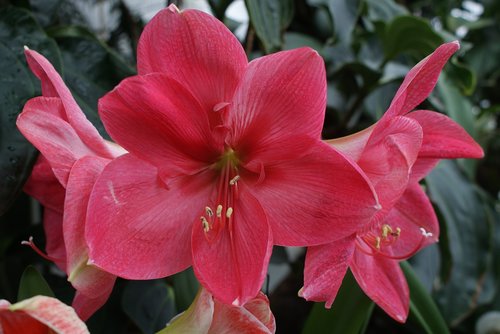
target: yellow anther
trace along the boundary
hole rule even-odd
[[[223,207],[222,206],[222,205],[219,204],[216,209],[216,214],[218,218],[221,218],[222,214]]]
[[[204,232],[208,232],[210,230],[210,226],[208,221],[207,220],[203,215],[202,217],[201,215],[200,220],[202,223],[203,228]]]
[[[392,236],[393,231],[391,227],[389,226],[391,225],[385,224],[382,227],[382,236],[383,238],[387,238],[390,233]]]
[[[205,211],[208,216],[211,217],[213,216],[213,212],[211,208],[207,206],[206,208],[205,206]]]
[[[231,207],[229,207],[226,212],[226,217],[229,219],[231,216],[233,212],[233,208]]]
[[[380,249],[381,243],[381,239],[380,237],[376,237],[376,243],[375,247],[378,249]]]
[[[395,232],[392,233],[393,236],[398,237],[399,237],[401,233],[401,229],[398,227],[397,227]]]
[[[236,176],[232,178],[229,182],[230,185],[233,186],[235,185],[240,178],[239,174],[238,176],[237,174]]]

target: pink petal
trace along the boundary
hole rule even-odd
[[[43,155],[39,155],[31,174],[24,186],[24,191],[28,194],[36,199],[45,207],[58,212],[62,212],[64,203],[65,190],[56,178],[48,161]]]
[[[56,265],[63,271],[66,272],[66,250],[63,237],[63,214],[59,212],[46,208],[45,207],[43,217],[43,224],[45,235],[46,244],[45,246],[45,250],[48,256],[55,260]]]
[[[14,334],[18,333],[23,332],[34,334],[46,334],[48,331],[48,327],[26,314],[22,312],[13,312],[8,309],[11,305],[8,301],[4,300],[0,300],[0,333],[5,334]]]
[[[24,107],[23,111],[19,116],[17,120],[17,125],[19,129],[23,134],[44,156],[48,161],[57,179],[65,187],[70,170],[74,162],[80,157],[86,155],[94,155],[93,151],[83,143],[79,135],[72,126],[58,115],[63,112],[63,105],[60,99],[51,97],[38,97],[29,100]]]
[[[90,200],[86,228],[86,235],[91,263],[115,275],[130,279],[150,279],[168,276],[187,268],[191,263],[191,250],[190,239],[192,224],[199,215],[199,210],[206,206],[212,190],[213,176],[210,171],[200,173],[194,176],[181,176],[171,180],[168,190],[158,177],[157,169],[130,154],[126,154],[109,163],[95,184]]]
[[[207,334],[212,323],[214,311],[214,303],[212,295],[207,290],[200,288],[193,302],[188,309],[175,317],[167,324],[167,327],[157,333],[160,334],[175,334],[179,333],[202,334]]]
[[[385,258],[381,256],[369,256],[357,250],[354,254],[350,268],[356,280],[364,292],[379,306],[390,316],[397,321],[402,323],[405,322],[409,311],[409,291],[407,283],[397,261]]]
[[[58,334],[64,334],[69,333],[80,334],[89,333],[86,326],[78,317],[73,309],[58,300],[54,298],[43,296],[36,296],[11,305],[8,309],[15,314],[22,313],[46,326]],[[36,328],[31,321],[28,323],[16,324],[21,326],[14,329],[13,333],[38,333],[33,330],[40,330],[40,327]],[[10,316],[1,311],[2,316],[6,318]],[[46,330],[39,333],[48,333]],[[1,327],[4,325],[3,318]],[[7,329],[6,333],[10,333]]]
[[[419,158],[438,158],[442,159],[471,158],[482,158],[484,154],[483,150],[463,128],[448,117],[442,114],[436,112],[425,110],[418,110],[408,114],[407,117],[414,119],[421,125],[424,134],[422,146],[419,154]]]
[[[448,60],[460,47],[458,41],[447,43],[440,46],[431,54],[414,66],[406,76],[403,82],[397,92],[388,110],[384,115],[384,118],[391,118],[398,115],[404,115],[413,109],[428,97],[435,86],[441,71]]]
[[[372,133],[375,128],[375,124],[365,129],[350,135],[338,138],[324,141],[333,147],[340,152],[347,156],[354,161],[358,161]]]
[[[403,193],[406,188],[412,166],[416,159],[420,149],[422,141],[422,130],[417,121],[404,117],[399,116],[386,121],[380,126],[377,124],[368,141],[357,163],[368,177],[375,189],[382,208],[377,214],[378,219],[386,214]]]
[[[328,244],[308,248],[305,262],[304,275],[304,286],[300,292],[300,296],[309,301],[326,302],[325,307],[329,308],[331,307],[340,287],[354,252],[356,235],[352,235],[348,237]]]
[[[258,296],[247,302],[244,306],[229,306],[215,300],[214,315],[211,327],[207,334],[231,334],[235,333],[248,334],[264,334],[275,333],[275,321],[269,307],[269,302],[263,293],[259,292]]]
[[[152,74],[144,76],[135,76],[122,81],[119,86],[99,100],[99,109],[102,120],[108,132],[114,140],[130,152],[139,157],[159,167],[166,165],[174,165],[179,170],[173,174],[182,173],[194,173],[202,166],[202,162],[215,160],[220,153],[212,147],[208,115],[187,89],[176,81],[171,79],[164,74]]]
[[[87,212],[87,207],[92,189],[96,180],[109,160],[88,156],[77,161],[72,168],[67,187],[64,214],[64,220],[63,224],[64,232],[64,238],[67,254],[67,265],[68,279],[77,291],[77,299],[78,303],[76,309],[81,318],[85,320],[93,314],[98,308],[104,304],[112,289],[116,278],[115,276],[103,271],[96,267],[87,265],[88,259],[88,251],[85,236],[85,223]]]
[[[83,143],[89,147],[92,147],[93,151],[104,157],[112,158],[112,155],[105,144],[104,141],[95,128],[87,119],[77,104],[60,76],[47,59],[35,51],[30,50],[26,50],[25,54],[28,64],[35,75],[40,79],[42,88],[42,93],[44,97],[51,97],[58,98],[62,106],[62,110],[57,111],[57,116],[55,110],[47,110],[54,116],[60,117],[65,121],[69,123]]]
[[[412,168],[410,178],[409,184],[416,183],[417,183],[422,179],[427,176],[432,169],[439,163],[440,159],[434,158],[432,158],[418,157]]]
[[[269,146],[285,137],[307,135],[316,139],[320,138],[324,117],[326,101],[326,85],[325,66],[323,61],[316,51],[308,48],[300,48],[295,50],[279,52],[271,55],[258,58],[250,63],[230,105],[228,124],[233,133],[232,143],[238,152],[250,152],[255,148]]]
[[[385,221],[393,228],[400,228],[401,232],[399,237],[390,248],[390,252],[394,257],[403,258],[407,258],[413,255],[422,248],[430,244],[438,241],[439,235],[439,224],[435,213],[429,199],[418,183],[415,183],[408,187],[404,194],[390,212]]]
[[[242,305],[255,296],[261,287],[267,272],[267,267],[272,249],[272,235],[267,220],[266,215],[258,201],[249,193],[244,183],[241,180],[238,184],[239,189],[238,199],[235,198],[233,207],[234,211],[226,226],[220,230],[220,234],[214,239],[209,239],[198,218],[193,227],[192,238],[193,266],[196,275],[201,284],[221,302],[232,305]],[[210,202],[212,208],[218,206]]]
[[[302,157],[264,166],[261,175],[251,186],[251,191],[264,208],[273,232],[274,244],[290,246],[309,246],[321,244],[344,238],[355,232],[370,220],[377,210],[377,201],[370,184],[360,168],[328,145],[318,141],[313,145],[309,142],[304,142],[308,146],[302,148]]]
[[[103,288],[102,293],[98,296],[94,298],[90,298],[79,291],[76,291],[76,293],[72,303],[72,306],[75,310],[77,314],[82,320],[86,321],[99,309],[104,305],[109,298],[114,284],[114,279],[113,283]]]
[[[238,84],[247,64],[247,59],[244,51],[236,37],[219,21],[212,16],[199,11],[191,10],[179,12],[175,6],[171,6],[159,12],[146,26],[141,36],[138,47],[138,71],[140,75],[156,72],[162,72],[175,79],[185,85],[203,105],[205,111],[211,111],[213,107],[222,102],[229,102]]]

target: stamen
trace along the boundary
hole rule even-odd
[[[232,178],[229,182],[229,185],[234,186],[240,178],[239,174],[238,176],[237,174],[236,176]]]
[[[63,261],[63,259],[58,259],[50,256],[46,254],[37,247],[33,241],[33,237],[31,235],[28,240],[29,241],[22,241],[21,243],[22,245],[26,245],[30,247],[38,254],[45,259],[54,262]]]
[[[208,232],[210,229],[210,225],[206,218],[203,216],[201,216],[200,219],[201,222],[203,227],[204,232]]]
[[[382,227],[382,236],[384,239],[388,239],[387,238],[390,233],[392,236],[393,232],[393,231],[389,224],[384,224]]]
[[[380,237],[376,237],[376,246],[375,244],[376,249],[380,250],[381,243],[381,239]]]
[[[395,232],[392,232],[391,235],[395,237],[399,237],[401,233],[401,228],[397,227]]]
[[[433,233],[432,232],[428,232],[422,227],[420,227],[420,230],[422,234],[425,238],[432,237],[433,235]]]
[[[229,219],[231,216],[233,212],[233,208],[231,207],[229,207],[226,212],[226,217]]]
[[[217,218],[221,218],[222,216],[222,212],[223,208],[222,205],[219,204],[216,209],[216,212]]]
[[[207,206],[206,208],[205,206],[205,211],[207,215],[207,216],[211,217],[213,216],[213,212],[211,208]]]

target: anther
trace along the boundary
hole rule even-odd
[[[240,178],[239,174],[238,176],[237,174],[236,176],[232,178],[229,182],[229,185],[234,186]]]
[[[222,206],[222,205],[219,204],[216,209],[216,214],[218,218],[221,218],[222,214],[223,207]]]
[[[231,207],[229,207],[226,212],[226,217],[229,219],[231,216],[233,212],[233,208]]]
[[[206,208],[205,206],[205,211],[208,216],[211,217],[213,216],[213,212],[211,208],[207,206]]]
[[[399,237],[401,233],[401,229],[398,227],[397,227],[395,232],[391,232],[391,235],[397,237]]]
[[[385,224],[382,227],[382,237],[386,239],[387,238],[389,234],[393,235],[393,231],[391,227],[389,226],[391,225]]]
[[[380,237],[376,237],[376,246],[375,244],[376,249],[380,249],[381,243],[381,239]]]
[[[423,236],[427,238],[430,237],[434,236],[433,235],[433,233],[432,232],[428,232],[422,227],[420,227],[420,230]]]
[[[208,232],[210,230],[210,226],[208,221],[207,220],[204,216],[201,216],[200,219],[201,222],[203,227],[204,232]]]

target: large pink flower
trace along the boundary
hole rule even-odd
[[[12,304],[5,300],[0,300],[0,333],[5,334],[16,334],[20,333],[41,334],[51,333],[62,334],[72,333],[73,334],[84,334],[89,332],[86,326],[78,317],[73,309],[58,300],[54,298],[43,296],[37,296]]]
[[[127,79],[99,101],[99,112],[106,129],[113,139],[130,152],[110,163],[99,178],[91,195],[86,233],[92,262],[105,270],[126,278],[145,279],[171,275],[192,265],[199,280],[221,302],[241,305],[256,295],[262,284],[273,245],[317,245],[350,235],[370,219],[378,206],[372,190],[359,168],[320,140],[326,97],[325,69],[321,57],[313,50],[304,48],[263,57],[248,63],[241,45],[223,24],[207,14],[193,10],[180,13],[174,5],[158,13],[146,27],[141,37],[138,50],[138,76]]]
[[[61,269],[68,273],[68,279],[77,290],[73,305],[81,318],[86,319],[105,303],[114,285],[115,276],[87,264],[88,254],[84,233],[87,205],[91,190],[96,179],[106,164],[113,158],[123,153],[123,149],[114,144],[105,141],[93,126],[85,117],[59,75],[48,61],[35,51],[26,50],[25,54],[31,70],[41,81],[43,96],[33,98],[27,102],[17,121],[17,126],[26,138],[39,150],[41,154],[25,187],[26,192],[39,200],[44,206],[44,228],[46,233],[48,258],[53,260]]]
[[[441,45],[436,51],[416,65],[408,74],[383,118],[372,127],[350,136],[329,141],[331,145],[356,161],[369,178],[375,189],[382,207],[367,227],[341,241],[308,249],[305,270],[305,283],[300,295],[309,300],[326,301],[326,307],[331,307],[348,266],[364,292],[392,317],[401,322],[406,321],[409,305],[409,293],[407,284],[398,262],[411,256],[423,247],[438,240],[439,226],[430,201],[418,183],[442,158],[480,158],[483,154],[481,147],[458,125],[446,116],[435,112],[423,110],[410,112],[430,94],[436,83],[441,70],[448,59],[459,47],[457,42]]]
[[[254,298],[245,303],[243,306],[237,306],[227,305],[218,301],[209,292],[204,289],[200,289],[194,301],[188,309],[174,318],[165,329],[161,330],[158,334],[182,333],[201,334],[229,334],[233,333],[248,334],[270,334],[275,333],[276,329],[275,319],[270,309],[268,298],[261,292]]]

